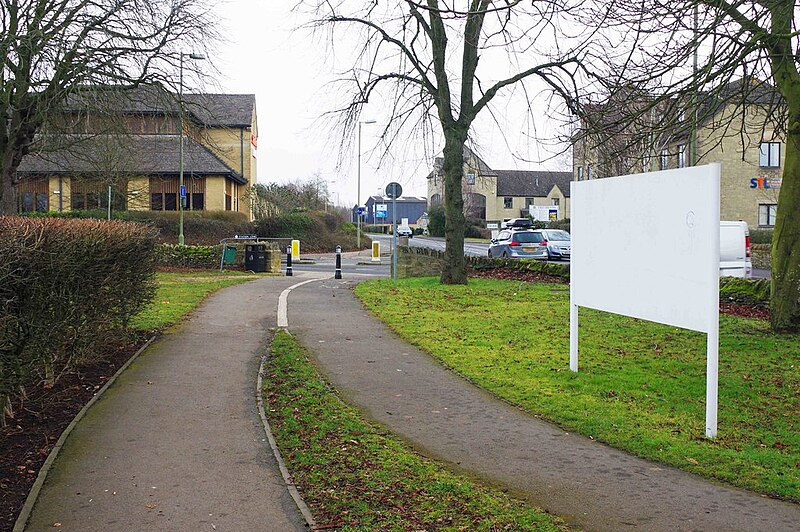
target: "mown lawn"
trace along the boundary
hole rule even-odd
[[[315,516],[319,529],[332,528],[339,530],[562,530],[566,527],[559,520],[497,490],[485,488],[464,477],[451,473],[413,451],[398,438],[363,420],[357,410],[341,402],[310,362],[303,347],[286,332],[280,331],[271,345],[271,355],[266,365],[263,391],[271,428],[294,481]]]
[[[177,323],[181,318],[201,303],[210,293],[225,287],[259,278],[259,276],[236,271],[227,271],[221,272],[211,270],[207,271],[194,271],[183,273],[156,273],[156,280],[158,285],[156,295],[152,302],[130,322],[131,329],[141,331],[149,331],[161,329]]]
[[[442,286],[434,277],[396,281],[372,281],[358,285],[356,294],[400,335],[480,385],[511,402],[564,426],[634,454],[771,495],[800,501],[800,336],[774,336],[765,321],[721,316],[719,380],[719,433],[715,441],[704,438],[705,400],[705,334],[585,309],[580,309],[580,373],[569,372],[568,286],[562,285],[474,279],[466,286]]]

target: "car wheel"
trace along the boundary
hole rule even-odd
[[[491,250],[488,250],[488,257],[491,258],[492,258],[492,254]]]
[[[502,254],[503,259],[504,258],[507,258],[508,256],[507,252],[504,251]]]

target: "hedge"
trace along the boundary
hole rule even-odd
[[[152,228],[127,222],[46,218],[0,217],[0,307],[0,410],[0,422],[13,413],[12,404],[24,395],[25,386],[41,382],[51,386],[61,373],[83,363],[104,357],[106,343],[114,339],[132,317],[154,296],[154,250],[156,235]]]

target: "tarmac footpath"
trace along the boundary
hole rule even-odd
[[[71,433],[51,469],[28,522],[26,530],[113,531],[148,530],[194,531],[255,530],[286,531],[307,529],[305,521],[290,496],[268,443],[257,411],[255,389],[260,357],[275,328],[279,294],[286,288],[303,277],[270,277],[230,287],[210,296],[176,332],[168,333],[148,348],[95,403]]]
[[[515,495],[566,519],[572,525],[587,530],[610,531],[641,529],[651,531],[800,531],[800,506],[714,483],[674,468],[640,459],[539,420],[499,400],[441,366],[433,358],[401,340],[363,307],[351,292],[355,281],[330,279],[297,287],[288,298],[288,328],[314,355],[320,368],[347,401],[361,409],[367,416],[401,436],[426,455],[450,464],[454,468],[512,490]]]

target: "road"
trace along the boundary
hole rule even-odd
[[[426,248],[434,249],[442,251],[446,248],[444,238],[438,237],[416,236],[408,240],[411,247]],[[465,255],[487,257],[489,244],[485,242],[481,242],[465,241]],[[370,238],[380,241],[382,249],[387,250],[391,249],[391,235],[369,234]],[[770,278],[770,270],[753,268],[752,273],[753,278]],[[566,265],[570,261],[563,261]]]

